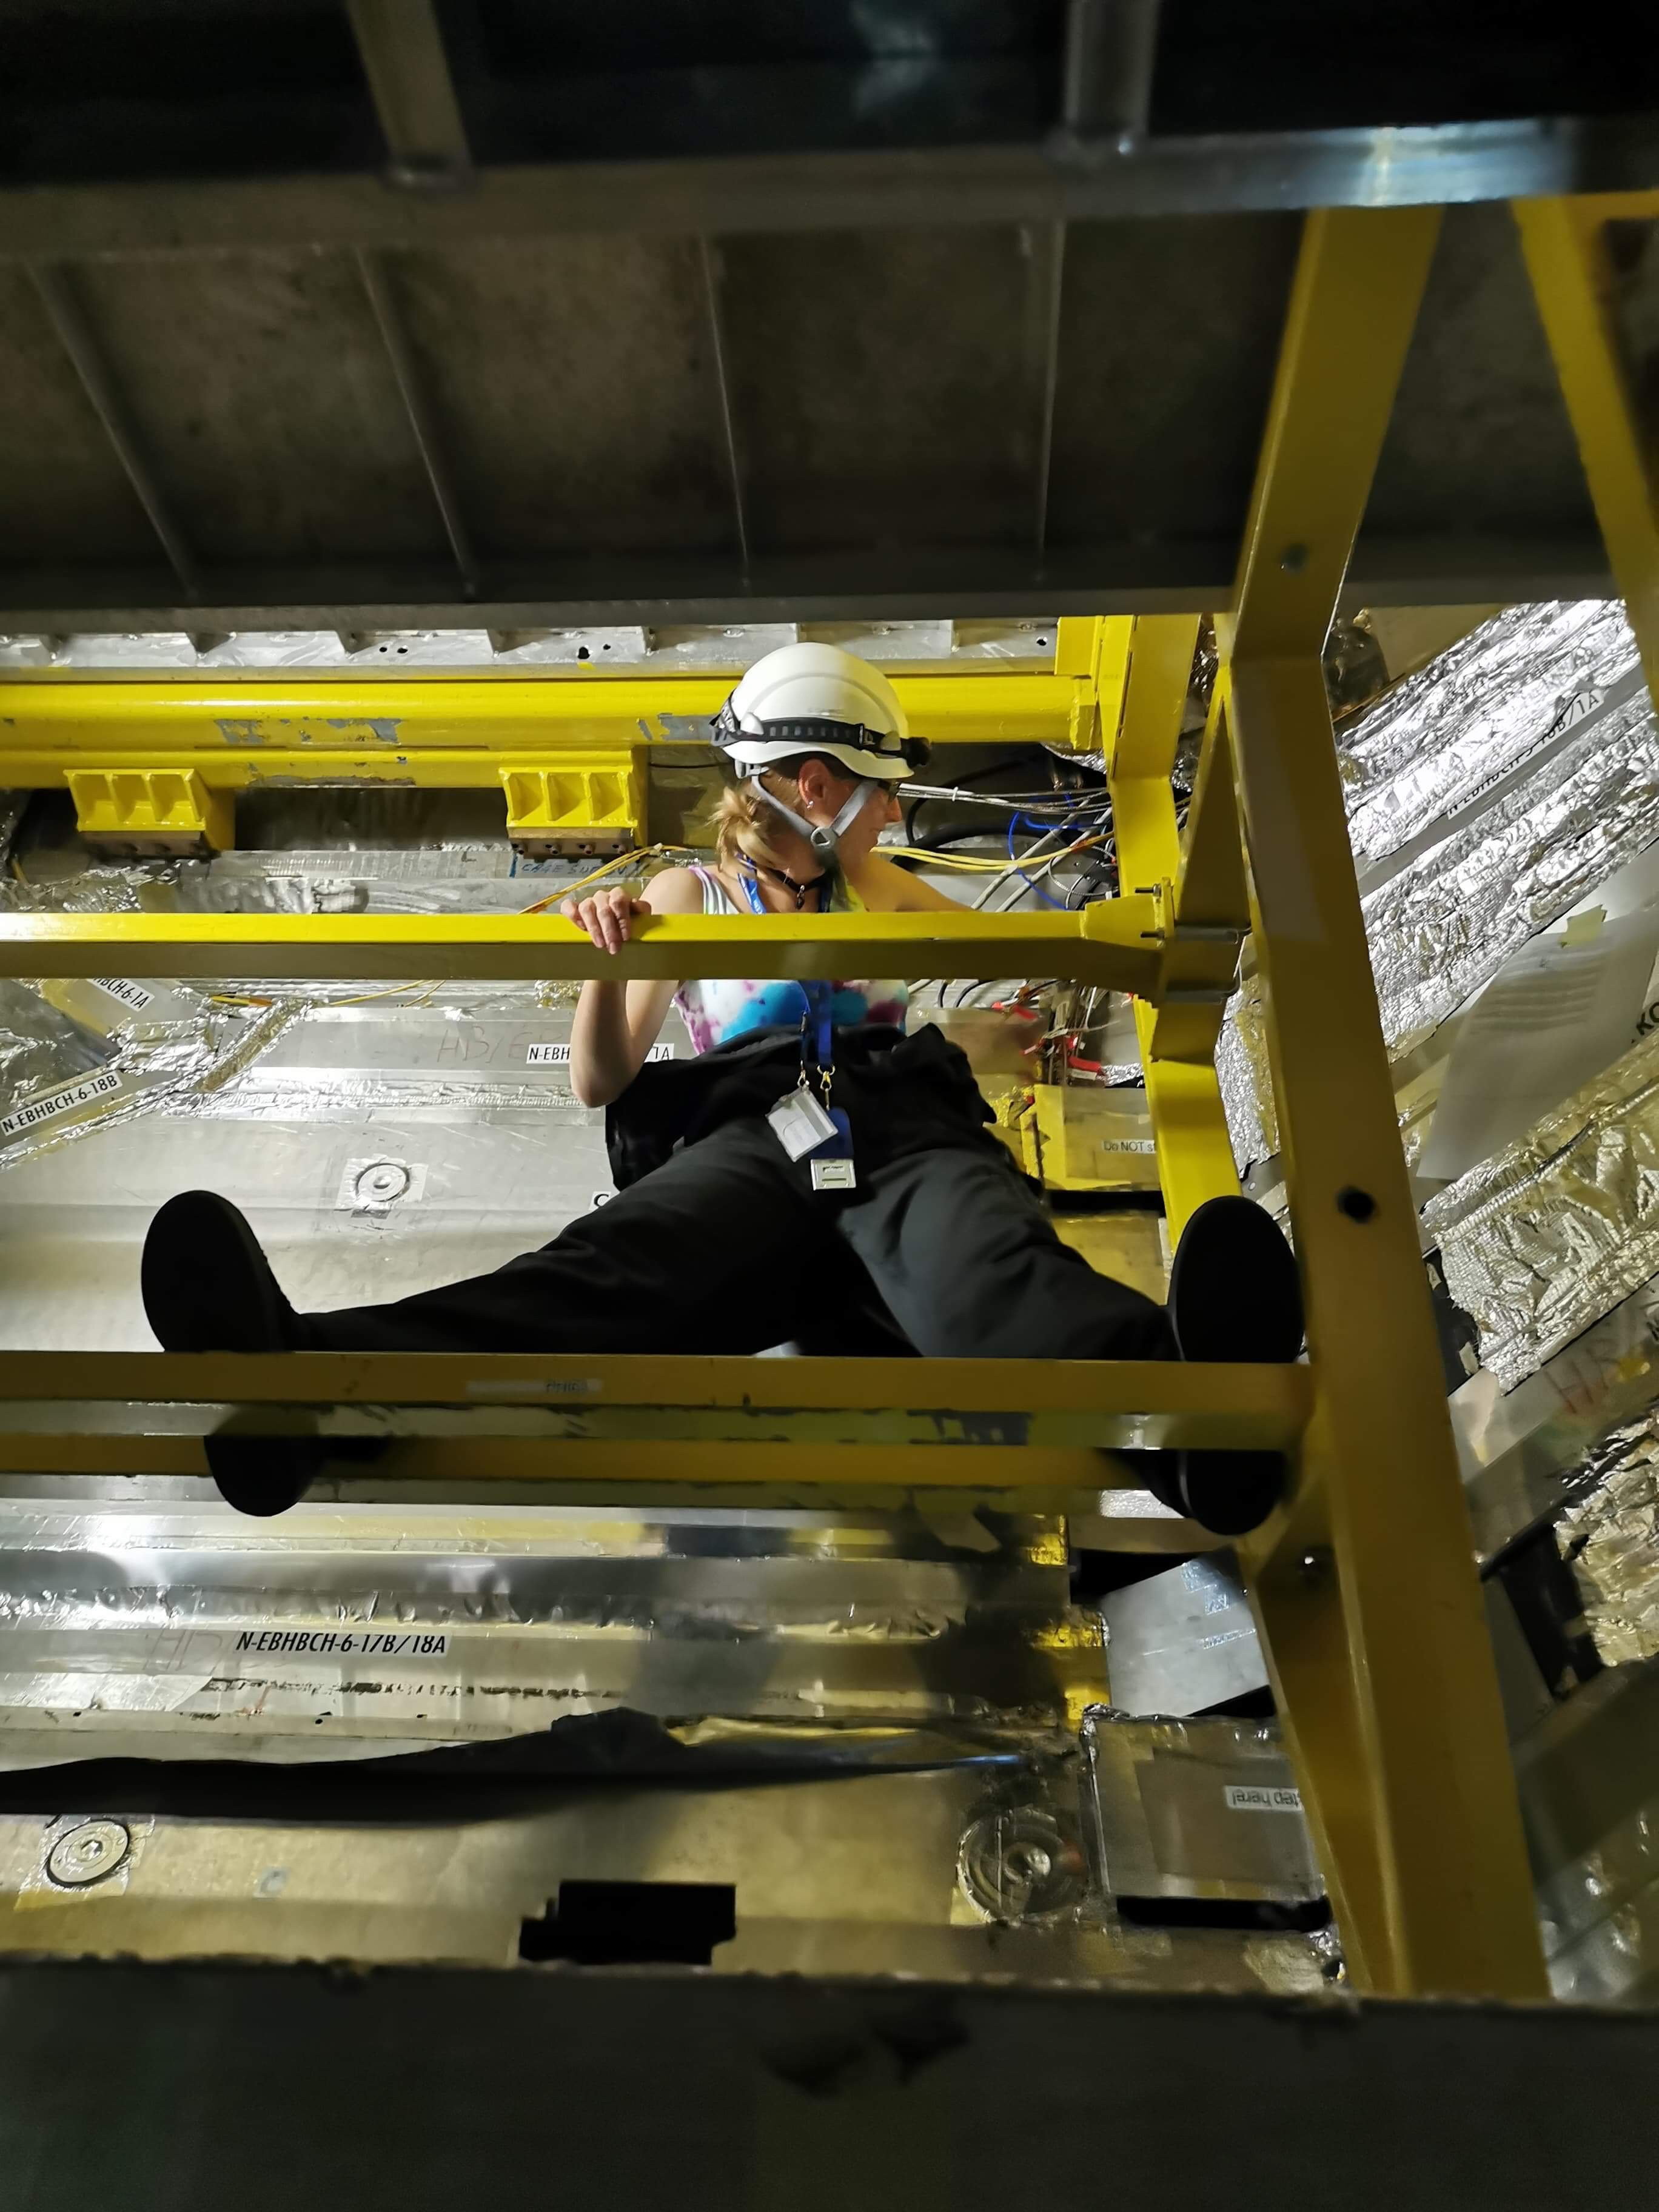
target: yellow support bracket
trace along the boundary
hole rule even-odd
[[[114,855],[194,854],[228,850],[234,843],[234,806],[228,797],[210,789],[194,769],[117,767],[77,769],[66,775],[82,836]]]
[[[1108,747],[1121,721],[1134,620],[1127,617],[1061,617],[1058,626],[1054,665],[1056,674],[1080,679],[1080,702],[1086,701],[1086,709],[1079,713],[1073,744],[1078,750]]]
[[[1292,1222],[1307,1309],[1314,1403],[1285,1508],[1240,1547],[1272,1675],[1354,1978],[1369,1990],[1524,1998],[1547,1994],[1537,1921],[1495,1672],[1371,977],[1320,653],[1364,508],[1438,232],[1437,209],[1317,211],[1306,220],[1244,549],[1223,708],[1243,815]]]
[[[1199,631],[1199,617],[1139,617],[1130,627],[1121,720],[1107,748],[1121,884],[1126,891],[1158,896],[1166,930],[1176,919],[1176,884],[1182,872],[1181,840],[1170,782]],[[1236,956],[1236,941],[1223,948],[1222,975],[1210,973],[1218,940],[1189,938],[1185,946],[1172,938],[1160,993],[1138,996],[1134,1013],[1170,1238],[1177,1239],[1191,1213],[1210,1197],[1237,1194],[1237,1170],[1212,1063],[1213,1029],[1209,1050],[1187,1055],[1162,1048],[1157,1027],[1170,988],[1224,995]]]
[[[1605,545],[1640,652],[1650,693],[1659,704],[1659,451],[1652,429],[1642,422],[1616,318],[1619,283],[1607,245],[1607,224],[1616,220],[1659,224],[1659,191],[1639,194],[1516,202],[1513,208],[1538,308],[1550,346]]]
[[[619,854],[647,842],[647,796],[643,746],[572,750],[541,764],[501,768],[500,776],[507,803],[508,838],[520,852],[535,858],[564,855],[594,857]]]

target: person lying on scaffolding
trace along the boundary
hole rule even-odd
[[[176,1195],[153,1218],[143,1255],[142,1290],[149,1325],[167,1351],[756,1354],[788,1340],[806,1352],[973,1358],[1291,1360],[1304,1333],[1295,1266],[1272,1217],[1243,1198],[1213,1199],[1192,1216],[1175,1255],[1167,1306],[1096,1270],[1066,1245],[1000,1140],[965,1057],[935,1024],[906,1031],[907,985],[900,980],[587,981],[574,1017],[570,1079],[583,1104],[603,1108],[617,1194],[542,1246],[483,1275],[369,1305],[305,1315],[293,1310],[243,1214],[216,1193]],[[712,724],[728,769],[708,863],[665,869],[645,889],[599,888],[562,907],[603,951],[618,951],[640,915],[770,915],[957,910],[957,903],[877,849],[881,830],[899,817],[896,787],[927,757],[884,675],[830,645],[802,643],[769,653],[745,674]],[[1272,1454],[1146,1452],[1137,1459],[1164,1502],[1225,1534],[1256,1525],[1278,1497],[1281,1464]],[[305,1493],[325,1449],[316,1438],[222,1436],[207,1439],[208,1461],[222,1494],[246,1512],[279,1512]],[[672,1003],[679,1008],[696,1053],[691,1060],[647,1063]]]

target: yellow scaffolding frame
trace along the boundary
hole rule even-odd
[[[1290,1209],[1308,1310],[1308,1363],[1284,1368],[1120,1363],[802,1361],[378,1355],[0,1354],[0,1466],[86,1471],[200,1468],[200,1437],[218,1429],[388,1437],[393,1477],[533,1474],[572,1495],[672,1492],[863,1504],[960,1495],[1091,1508],[1125,1474],[1099,1454],[1166,1445],[1284,1450],[1291,1468],[1285,1504],[1238,1550],[1355,1983],[1371,1990],[1535,1997],[1546,1990],[1528,1869],[1368,959],[1320,656],[1367,495],[1438,231],[1437,209],[1318,211],[1307,217],[1232,608],[1217,620],[1222,660],[1184,834],[1169,783],[1197,635],[1197,616],[1063,622],[1051,674],[908,678],[913,720],[936,735],[1104,741],[1118,840],[1122,893],[1080,914],[653,919],[615,961],[556,919],[17,915],[0,918],[0,974],[33,976],[789,976],[1044,975],[1132,991],[1171,1230],[1207,1197],[1238,1188],[1212,1061],[1223,1008],[1247,931],[1263,979]],[[1659,508],[1618,356],[1599,245],[1608,216],[1659,213],[1659,195],[1633,203],[1520,207],[1516,216],[1608,544],[1652,676],[1659,671]],[[124,756],[190,769],[239,748],[196,743],[207,703],[185,686],[31,685],[0,750],[0,781],[53,781],[118,732]],[[519,708],[512,685],[380,687],[431,708],[414,744],[403,719],[389,743],[439,780],[462,755],[496,773]],[[245,783],[266,768],[319,775],[334,733],[382,702],[310,678],[290,696],[292,743],[270,726],[227,772]],[[663,705],[661,688],[616,681],[523,687],[544,712],[552,694],[571,743],[617,742]],[[722,685],[688,683],[686,712],[710,712]],[[351,754],[387,761],[386,740],[353,729]],[[80,721],[98,693],[96,744]]]
[[[1639,647],[1650,690],[1659,699],[1659,426],[1641,422],[1617,317],[1618,281],[1607,234],[1615,222],[1659,223],[1659,191],[1583,198],[1520,201],[1513,207],[1535,297],[1571,422],[1604,544]]]

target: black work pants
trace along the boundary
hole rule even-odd
[[[564,1230],[552,1243],[486,1274],[395,1301],[304,1317],[308,1345],[319,1349],[624,1353],[751,1354],[792,1340],[808,1351],[883,1351],[937,1357],[1128,1358],[1173,1356],[1164,1310],[1134,1290],[1098,1273],[1059,1239],[1026,1184],[995,1142],[981,1135],[912,1151],[860,1171],[858,1190],[841,1196],[812,1193],[806,1163],[790,1163],[764,1119],[748,1115],[721,1126]]]

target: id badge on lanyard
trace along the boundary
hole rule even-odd
[[[766,1117],[791,1162],[807,1158],[814,1192],[845,1192],[857,1188],[849,1121],[844,1110],[830,1103],[834,1073],[832,1007],[834,989],[828,982],[797,983],[806,1005],[801,1031],[801,1068],[796,1086],[777,1101]],[[745,878],[744,885],[753,911],[764,913],[752,884]],[[814,1077],[819,1095],[813,1095]]]

